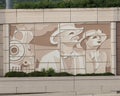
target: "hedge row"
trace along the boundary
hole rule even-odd
[[[54,69],[51,68],[48,70],[43,69],[42,71],[36,71],[28,73],[22,72],[18,72],[14,71],[6,73],[5,76],[6,77],[45,77],[58,76],[74,76],[72,74],[65,72],[56,73],[54,70]]]
[[[6,77],[52,77],[55,76],[53,77],[67,76],[114,76],[114,74],[110,73],[99,73],[85,74],[79,74],[75,75],[65,72],[60,72],[58,73],[54,71],[54,70],[50,68],[51,69],[47,70],[43,69],[42,71],[36,71],[29,73],[22,72],[18,72],[14,71],[6,73],[5,76]]]
[[[102,7],[120,7],[120,0],[61,0],[57,2],[50,0],[41,0],[37,2],[21,2],[14,4],[14,8],[19,9],[31,9],[46,8],[87,8]]]

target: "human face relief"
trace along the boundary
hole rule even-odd
[[[97,34],[93,34],[95,35],[90,36],[87,41],[87,45],[94,47],[97,47],[101,45],[102,43],[102,36]]]
[[[79,41],[79,36],[77,36],[81,33],[80,30],[65,30],[65,31],[61,33],[61,42],[64,43],[69,43],[72,44],[70,43],[75,44]]]

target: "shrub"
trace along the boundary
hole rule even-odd
[[[58,72],[60,73],[56,73],[55,76],[73,76],[75,75],[65,72]]]
[[[36,71],[29,73],[28,74],[29,77],[48,77],[55,76],[56,72],[55,73],[54,69],[50,68],[48,70],[42,69],[42,71]]]
[[[56,72],[55,73],[54,69],[50,68],[46,71],[48,77],[49,76],[55,76]]]
[[[51,77],[56,76],[54,77],[58,76],[56,77],[69,76],[114,76],[114,74],[112,73],[107,72],[109,73],[98,73],[84,74],[79,74],[75,75],[65,72],[61,72],[57,73],[54,71],[55,70],[51,68],[47,70],[43,69],[42,71],[36,71],[28,73],[29,74],[22,72],[14,72],[16,71],[9,72],[5,74],[5,77],[29,77],[27,76],[32,77]]]
[[[46,73],[37,71],[35,71],[27,74],[29,75],[27,76],[32,77],[41,77],[46,76]]]
[[[87,74],[89,73],[85,74],[78,74],[75,76],[114,76],[114,74],[112,73],[106,72],[108,73],[95,73]]]
[[[103,73],[104,76],[115,76],[115,74],[108,72],[107,73]]]
[[[27,1],[16,2],[14,5],[14,8],[21,9],[28,9],[43,8],[86,8],[101,7],[120,7],[120,0],[56,0],[58,1],[54,0],[42,0],[34,2],[33,2],[30,0],[29,2]]]
[[[28,76],[27,73],[21,72],[17,72],[13,71],[11,72],[7,72],[5,75],[5,77],[27,77]]]

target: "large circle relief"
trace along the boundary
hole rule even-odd
[[[11,61],[17,62],[23,60],[25,53],[25,49],[24,44],[23,44],[20,42],[16,40],[12,40],[11,42],[10,40],[10,61]]]

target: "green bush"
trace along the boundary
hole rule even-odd
[[[107,73],[103,73],[104,76],[115,76],[115,74],[108,72]]]
[[[5,77],[27,77],[28,76],[27,73],[21,72],[11,71],[13,72],[9,72],[5,74]]]
[[[75,75],[65,72],[58,72],[60,73],[56,73],[55,76],[73,76]]]
[[[108,73],[95,73],[87,74],[89,73],[85,74],[78,74],[75,76],[114,76],[114,74],[112,73],[106,72]]]
[[[69,76],[114,76],[114,74],[112,73],[98,73],[84,74],[79,74],[75,75],[65,72],[58,72],[60,73],[53,71],[55,70],[51,68],[47,70],[43,69],[42,71],[36,71],[28,73],[29,74],[22,72],[14,72],[16,71],[9,72],[5,74],[5,77],[56,77]]]
[[[56,72],[55,73],[54,69],[50,68],[46,71],[48,77],[49,76],[52,77],[50,76],[55,76]]]
[[[32,77],[41,77],[46,76],[46,73],[37,71],[35,71],[27,74],[29,75],[27,76]]]
[[[89,8],[104,7],[120,7],[120,0],[57,0],[59,1],[51,0],[42,0],[34,2],[28,1],[30,2],[26,2],[20,1],[22,2],[17,2],[14,4],[14,8],[21,9],[31,9],[46,8]]]
[[[55,76],[56,72],[55,73],[54,69],[50,68],[48,70],[42,69],[42,71],[36,71],[28,73],[28,76],[31,77],[48,77]]]

